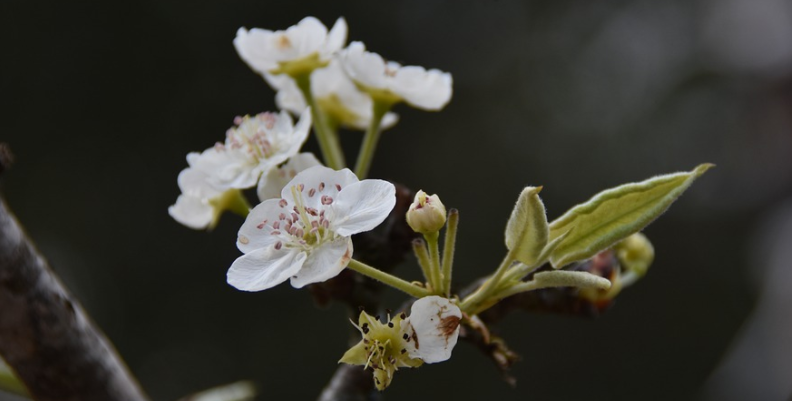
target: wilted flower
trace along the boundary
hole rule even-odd
[[[291,117],[286,111],[279,114],[263,113],[253,116],[238,117],[235,121],[237,126],[228,130],[225,142],[208,149],[195,158],[191,166],[205,174],[210,184],[219,189],[236,188],[244,189],[255,186],[261,174],[265,174],[297,153],[308,135],[311,124],[311,116],[308,109],[301,116],[295,127]]]
[[[351,235],[373,229],[385,220],[395,204],[395,187],[391,183],[380,180],[360,180],[348,168],[338,171],[322,166],[316,166],[307,169],[298,174],[283,188],[280,199],[268,199],[252,209],[239,232],[237,246],[244,254],[233,263],[227,274],[228,283],[243,291],[258,291],[270,288],[289,279],[295,288],[327,280],[337,275],[349,264],[353,251]]]
[[[361,341],[346,352],[339,362],[355,365],[362,365],[373,370],[375,384],[378,390],[386,389],[392,380],[395,371],[403,367],[417,367],[424,363],[437,363],[449,359],[458,339],[459,325],[462,315],[460,309],[446,298],[435,296],[430,296],[419,299],[413,304],[409,318],[403,313],[392,318],[388,316],[387,322],[383,323],[362,311],[357,326],[363,337]]]
[[[311,76],[311,91],[320,109],[338,124],[361,130],[368,128],[372,117],[372,100],[370,96],[360,91],[343,70],[338,60],[333,59],[327,67],[314,70]],[[276,98],[276,105],[280,108],[296,114],[302,113],[307,106],[306,102],[294,79],[286,75],[265,74],[264,77],[271,87],[277,91]],[[381,129],[388,129],[398,121],[398,115],[389,112],[382,118]]]
[[[254,28],[250,30],[243,28],[239,29],[233,43],[241,58],[254,70],[261,74],[269,73],[276,74],[286,73],[292,76],[309,73],[313,70],[327,65],[332,55],[343,47],[347,37],[347,26],[344,18],[339,18],[329,33],[325,25],[313,17],[306,17],[297,24],[283,31],[272,31],[264,29]]]
[[[366,51],[363,42],[352,42],[340,55],[343,67],[352,80],[356,82],[361,89],[368,93],[376,100],[394,103],[402,100],[415,107],[427,110],[434,111],[441,109],[449,102],[452,94],[452,79],[451,74],[434,69],[427,70],[419,66],[404,66],[392,61],[387,62],[378,54]]]

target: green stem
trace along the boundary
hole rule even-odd
[[[226,208],[230,211],[240,216],[245,217],[249,214],[251,207],[247,199],[242,192],[238,189],[232,189],[226,192]]]
[[[428,245],[428,247],[431,265],[432,283],[433,292],[439,295],[444,293],[443,280],[441,270],[439,246],[439,232],[436,232],[423,235]]]
[[[504,258],[494,275],[488,279],[478,290],[463,300],[459,306],[462,311],[470,315],[478,306],[491,298],[491,295],[499,289],[500,282],[506,270],[512,265],[515,260],[513,253],[510,251]]]
[[[416,239],[412,241],[412,246],[420,267],[421,267],[425,280],[432,288],[434,291],[434,285],[432,282],[433,277],[431,271],[431,263],[428,251],[426,247],[426,242],[420,239]]]
[[[327,166],[337,170],[341,169],[345,167],[345,158],[338,139],[337,134],[330,126],[324,113],[321,112],[314,98],[311,90],[310,73],[295,76],[294,78],[298,86],[311,110],[313,125],[320,148]]]
[[[384,116],[392,107],[393,103],[380,100],[373,100],[373,106],[372,117],[368,128],[363,139],[356,163],[355,172],[359,179],[363,179],[367,176],[376,148],[381,132],[381,122]]]
[[[451,284],[453,260],[455,249],[455,243],[459,218],[459,213],[457,209],[451,209],[448,214],[444,242],[442,264],[442,277],[443,279],[442,288],[446,296],[450,296],[451,290]]]
[[[353,270],[368,277],[372,278],[383,283],[408,294],[416,298],[420,298],[431,295],[429,291],[423,288],[375,268],[353,259],[351,259],[348,267]]]

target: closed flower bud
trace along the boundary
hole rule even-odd
[[[424,191],[419,190],[415,197],[414,201],[410,206],[406,216],[407,222],[414,231],[423,234],[436,233],[443,227],[446,221],[446,210],[443,204],[437,195],[428,196]]]
[[[641,233],[635,233],[614,246],[614,250],[619,261],[626,271],[630,271],[639,276],[645,275],[654,259],[654,249],[651,243],[646,236]]]

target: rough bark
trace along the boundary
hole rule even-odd
[[[7,207],[4,200],[0,197],[0,354],[24,384],[33,398],[42,401],[127,401],[147,400],[145,396],[107,339],[93,324],[78,302],[69,294],[45,262]],[[1,163],[0,172],[7,167],[7,163]]]

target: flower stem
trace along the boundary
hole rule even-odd
[[[444,293],[443,280],[441,270],[439,246],[439,232],[428,233],[423,235],[428,245],[430,259],[431,265],[430,272],[432,275],[432,281],[433,292],[439,295]]]
[[[330,126],[324,113],[321,112],[313,96],[311,89],[310,76],[310,72],[293,77],[311,110],[313,125],[320,148],[324,157],[325,163],[336,171],[345,167],[345,158],[338,139],[337,134]]]
[[[421,239],[416,239],[412,241],[412,246],[420,267],[421,267],[425,280],[431,286],[434,291],[435,288],[432,282],[433,277],[431,271],[431,263],[428,251],[426,247],[426,243]]]
[[[351,259],[348,267],[353,270],[368,277],[372,278],[383,283],[408,294],[416,298],[421,298],[430,295],[429,291],[416,285],[358,261],[354,259]]]
[[[356,163],[355,172],[358,178],[363,179],[367,176],[376,148],[381,132],[381,122],[384,116],[392,107],[393,103],[375,99],[373,102],[373,108],[371,121],[363,139]]]
[[[459,213],[457,209],[451,209],[448,214],[448,216],[445,234],[443,251],[442,266],[442,289],[446,296],[450,296],[451,290],[451,283],[453,260],[455,249],[455,243],[459,218]]]
[[[227,199],[225,199],[226,203],[226,208],[230,211],[240,216],[245,217],[249,214],[251,207],[247,199],[242,192],[238,189],[232,189],[226,192]]]
[[[478,290],[464,299],[459,306],[462,311],[471,315],[480,312],[478,309],[480,306],[491,298],[493,294],[499,290],[501,278],[503,277],[504,273],[513,263],[515,259],[513,253],[509,251],[493,276],[488,279]]]

